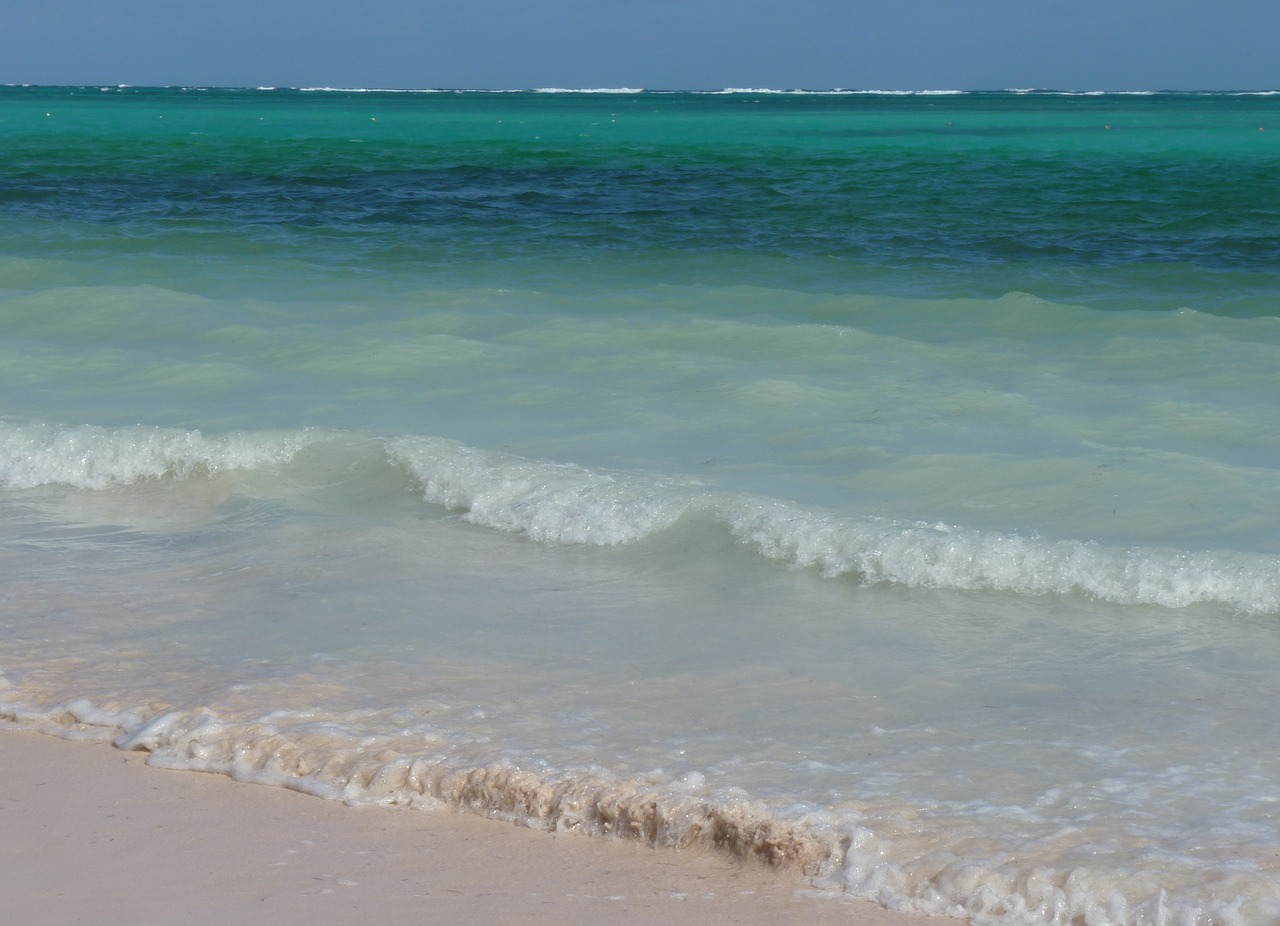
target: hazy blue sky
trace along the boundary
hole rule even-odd
[[[1036,87],[1067,89],[1274,89],[1280,85],[1280,0],[739,0],[214,0],[2,0],[0,12],[0,83],[172,85],[529,88],[629,86],[656,89],[773,88],[972,89]]]

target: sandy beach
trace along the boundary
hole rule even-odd
[[[695,852],[657,851],[627,843],[540,832],[462,814],[346,807],[283,789],[242,784],[220,776],[148,768],[143,754],[20,731],[0,731],[0,773],[6,785],[0,808],[0,890],[7,922],[52,926],[128,924],[335,924],[369,920],[385,926],[438,922],[642,924],[812,924],[816,926],[901,926],[949,921],[899,916],[866,902],[806,896],[794,875]]]
[[[899,922],[891,911],[991,924],[1280,926],[1280,319],[1280,131],[1280,90],[932,88],[906,55],[903,90],[802,88],[743,53],[743,82],[642,89],[634,84],[339,85],[344,49],[308,82],[161,85],[0,82],[0,652],[0,924],[561,922]]]

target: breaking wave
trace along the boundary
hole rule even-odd
[[[273,433],[239,432],[219,437],[206,437],[198,431],[144,427],[108,428],[91,426],[59,427],[41,424],[21,425],[0,421],[0,489],[16,490],[51,485],[97,490],[167,476],[184,478],[288,462],[301,448],[319,438],[317,432],[301,431]]]
[[[210,438],[197,431],[151,428],[58,427],[0,422],[0,489],[18,490],[51,485],[99,491],[157,478],[185,479],[290,464],[304,447],[321,454],[348,452],[353,440],[409,475],[425,502],[455,511],[478,526],[520,534],[539,542],[612,546],[633,543],[668,531],[683,519],[699,518],[726,528],[739,543],[772,560],[862,582],[944,589],[1001,591],[1032,595],[1082,594],[1110,602],[1179,608],[1198,603],[1218,604],[1247,613],[1280,613],[1280,558],[1253,553],[1112,547],[1080,539],[1050,539],[1010,532],[980,531],[947,524],[850,515],[809,509],[777,499],[718,490],[688,478],[666,478],[640,472],[607,472],[480,449],[441,437],[405,436],[384,440],[311,430],[236,433]]]
[[[1079,540],[1054,541],[1008,533],[974,531],[945,524],[844,516],[809,510],[775,499],[712,491],[695,483],[633,475],[598,473],[573,465],[542,462],[480,450],[443,439],[413,437],[390,442],[387,452],[416,478],[427,501],[465,512],[466,519],[482,526],[521,533],[535,540],[606,545],[632,542],[672,526],[684,516],[701,515],[727,527],[737,539],[767,557],[799,568],[816,568],[827,577],[852,576],[866,584],[889,583],[917,587],[1007,591],[1034,595],[1081,593],[1118,604],[1152,604],[1175,608],[1208,601],[1253,613],[1280,612],[1280,559],[1257,554],[1114,548]]]

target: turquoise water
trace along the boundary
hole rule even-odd
[[[1262,923],[1280,920],[1276,671],[1280,655],[1280,111],[1274,95],[463,93],[0,87],[0,548],[5,618],[0,644],[0,718],[151,751],[152,764],[214,770],[358,803],[451,805],[520,822],[789,861],[810,884],[908,909],[1003,923]]]

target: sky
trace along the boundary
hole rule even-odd
[[[0,5],[0,83],[134,85],[531,89],[545,87],[892,89],[1235,90],[1280,89],[1280,0],[753,0],[4,0]]]

